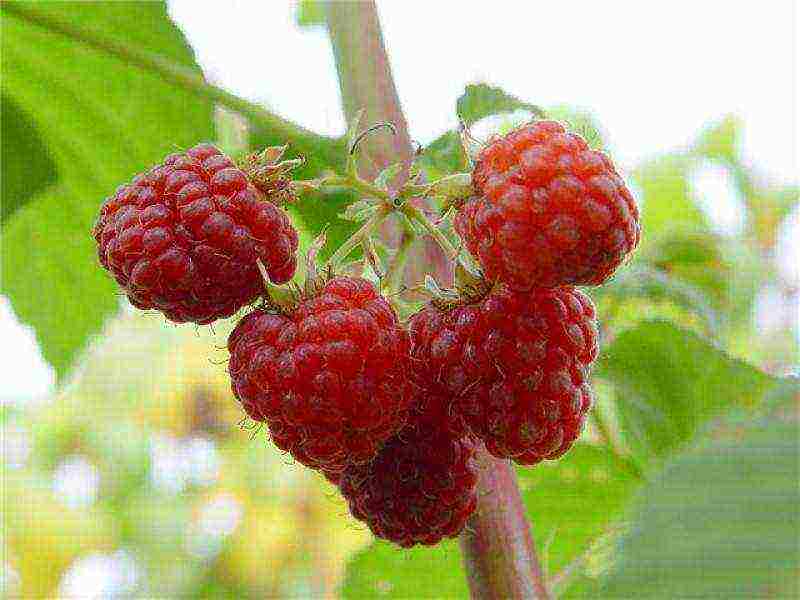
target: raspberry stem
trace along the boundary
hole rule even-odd
[[[458,260],[459,252],[457,248],[452,244],[445,234],[432,223],[424,214],[421,210],[410,203],[405,203],[398,209],[411,220],[416,222],[423,226],[426,230],[435,240],[450,259],[455,261]]]
[[[412,145],[384,46],[376,6],[372,0],[357,2],[326,2],[327,22],[336,61],[345,112],[349,123],[359,109],[364,109],[367,122],[390,121],[398,127],[398,136],[378,136],[367,140],[367,153],[374,161],[374,165],[361,164],[362,175],[376,176],[380,169],[393,163],[409,161],[413,155]],[[479,483],[478,492],[482,499],[492,499],[498,510],[493,510],[482,501],[469,526],[481,537],[469,538],[469,533],[462,534],[462,547],[467,567],[472,598],[532,598],[538,591],[541,598],[548,598],[541,568],[533,551],[530,530],[513,473],[508,463],[486,457],[486,472],[495,473],[495,477],[484,477]],[[444,236],[435,227],[425,219],[421,224],[440,242]],[[527,540],[522,544],[502,544],[503,540]],[[481,539],[498,540],[496,544],[480,544]],[[455,251],[448,239],[444,238],[445,244]],[[413,196],[400,195],[401,201]],[[425,190],[415,190],[424,197]],[[435,266],[428,261],[428,270]]]
[[[472,598],[534,598],[538,600],[549,600],[551,596],[545,582],[544,574],[537,558],[530,527],[519,492],[515,473],[509,462],[494,458],[482,447],[478,453],[477,460],[479,465],[478,506],[460,539],[464,563]]]
[[[298,193],[310,191],[314,191],[318,192],[323,191],[327,188],[335,189],[344,188],[354,191],[364,196],[386,201],[390,201],[389,192],[355,175],[345,175],[331,174],[320,179],[308,180],[296,180],[291,183]]]
[[[392,206],[388,204],[384,204],[378,208],[374,215],[367,220],[360,228],[337,249],[327,262],[327,266],[335,267],[339,264],[359,245],[368,237],[372,234],[376,227],[394,210]]]
[[[400,192],[400,196],[405,198],[407,197],[420,196],[424,197],[431,196],[438,196],[443,198],[445,206],[451,206],[459,200],[467,197],[473,193],[471,173],[456,173],[441,178],[428,184],[406,184]]]
[[[403,284],[403,279],[409,251],[414,241],[415,237],[413,231],[403,230],[398,248],[387,270],[385,278],[386,282],[386,286],[385,291],[387,295],[397,294],[401,289]]]

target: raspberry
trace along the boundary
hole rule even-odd
[[[521,464],[535,464],[544,459],[554,459],[565,453],[579,435],[592,400],[588,374],[599,350],[594,307],[589,298],[574,288],[537,289],[527,292],[513,291],[501,284],[481,298],[442,310],[431,304],[412,316],[409,326],[412,344],[412,365],[421,386],[453,399],[448,413],[463,416],[471,430],[482,439],[490,453],[501,458],[511,458]]]
[[[317,293],[300,299],[295,308],[284,314],[258,309],[243,318],[228,338],[228,347],[231,355],[229,367],[234,393],[251,419],[267,423],[273,442],[304,465],[322,470],[333,481],[348,462],[364,462],[372,458],[387,439],[398,432],[405,423],[414,391],[409,380],[409,341],[407,332],[400,327],[395,312],[370,282],[363,279],[339,276],[321,285]]]
[[[517,289],[566,285],[599,285],[608,279],[640,242],[639,212],[633,197],[607,156],[589,148],[583,138],[573,133],[567,133],[561,124],[551,121],[535,121],[491,142],[478,155],[472,178],[476,195],[467,200],[456,215],[455,228],[467,247],[480,263],[489,279],[497,279]]]
[[[423,416],[416,415],[405,429],[388,441],[372,462],[360,465],[350,465],[341,474],[340,489],[354,517],[366,523],[375,535],[404,547],[410,547],[416,544],[431,545],[438,543],[442,538],[458,536],[476,506],[476,491],[477,469],[474,461],[476,442],[468,436],[454,437],[441,427],[443,415],[427,413]]]
[[[273,282],[281,284],[294,275],[298,237],[286,214],[255,188],[230,159],[212,145],[200,144],[183,153],[168,156],[163,163],[136,177],[105,201],[93,229],[100,262],[115,278],[134,306],[143,309],[157,308],[171,321],[205,324],[231,315],[261,294],[264,286],[255,260],[260,258]]]

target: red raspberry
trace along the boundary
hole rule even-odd
[[[517,289],[566,285],[599,285],[608,279],[638,244],[640,237],[639,211],[633,197],[607,156],[589,148],[583,138],[573,133],[567,133],[561,124],[551,121],[536,121],[489,143],[478,156],[471,179],[477,195],[467,200],[456,215],[454,226],[469,250],[479,261],[489,279],[498,279]]]
[[[100,262],[124,289],[131,303],[141,309],[157,308],[171,321],[204,324],[231,315],[257,297],[264,288],[255,260],[260,258],[275,283],[287,282],[294,275],[298,237],[286,214],[261,194],[231,160],[212,145],[200,144],[183,153],[168,156],[163,163],[136,177],[104,202],[93,230]]]
[[[427,413],[423,416],[416,415],[401,433],[389,440],[371,463],[348,466],[341,475],[340,488],[354,517],[366,523],[375,535],[404,547],[409,547],[416,544],[433,545],[443,538],[457,536],[476,507],[476,491],[477,469],[474,461],[476,442],[468,436],[454,437],[441,427],[443,415]]]
[[[462,415],[473,432],[483,440],[489,452],[500,458],[511,458],[521,464],[535,464],[544,459],[554,459],[565,453],[579,435],[592,401],[589,373],[598,351],[595,310],[589,298],[574,288],[536,289],[529,292],[516,292],[501,284],[481,299],[444,310],[429,305],[411,317],[412,366],[425,387],[453,399],[450,412]]]
[[[229,337],[228,346],[231,356],[229,366],[233,391],[250,418],[267,423],[273,442],[304,465],[326,471],[331,479],[349,462],[364,462],[372,458],[387,439],[399,431],[405,423],[413,392],[409,377],[409,341],[407,332],[400,327],[395,312],[370,282],[359,278],[335,277],[323,285],[318,293],[301,299],[294,310],[282,314],[259,309],[242,319]]]

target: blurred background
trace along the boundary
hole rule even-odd
[[[632,378],[627,360],[651,349],[653,362],[636,368],[658,370],[661,332],[646,331],[651,347],[636,337],[657,318],[691,334],[666,361],[692,370],[695,384],[672,392],[691,401],[715,394],[717,385],[755,381],[741,402],[731,396],[730,407],[749,405],[778,378],[798,373],[800,361],[800,211],[798,207],[797,8],[793,1],[765,2],[586,3],[582,2],[377,3],[385,43],[412,139],[427,147],[458,124],[455,103],[470,83],[483,82],[544,108],[590,135],[619,163],[643,210],[645,244],[621,278],[596,294],[609,351],[597,378],[602,418],[593,422],[583,443],[560,464],[520,474],[546,567],[568,596],[580,597],[612,570],[615,540],[660,479],[649,476],[668,456],[625,437],[631,421],[616,404],[624,394],[654,399],[664,382]],[[199,328],[169,325],[160,316],[139,314],[113,297],[113,310],[66,370],[59,352],[49,354],[41,332],[67,329],[75,314],[61,308],[42,322],[20,298],[36,289],[16,283],[27,262],[13,244],[37,234],[72,243],[56,221],[35,227],[30,203],[3,222],[3,294],[0,299],[3,520],[0,589],[9,598],[236,597],[429,597],[458,597],[464,593],[457,547],[403,553],[372,542],[369,531],[351,519],[332,485],[278,453],[247,422],[228,389],[224,346],[231,323]],[[202,2],[171,0],[166,13],[180,30],[207,80],[318,133],[337,138],[346,128],[331,42],[314,2]],[[37,99],[61,91],[61,79],[32,92],[23,86],[33,67],[57,56],[61,37],[3,12],[3,178],[15,164],[36,165],[39,157],[11,144],[15,119],[34,121],[24,136],[48,121],[79,118],[56,100],[49,117],[39,117]],[[256,144],[256,137],[243,119],[217,107],[209,135],[231,153]],[[480,139],[530,117],[521,109],[475,120],[472,133]],[[181,106],[148,111],[149,126],[165,137]],[[795,584],[766,582],[748,597],[790,597]],[[796,433],[797,392],[774,393],[790,402],[778,419]],[[94,191],[90,164],[70,186]],[[794,462],[778,475],[782,499],[797,467]],[[115,173],[105,193],[149,164]],[[669,447],[678,453],[702,427],[698,425]],[[107,26],[107,34],[125,40],[126,21]],[[739,426],[714,424],[714,444]],[[40,281],[43,302],[62,285]],[[82,197],[90,216],[103,196]],[[798,566],[793,559],[784,570],[794,582]],[[162,19],[143,25],[164,30],[169,22]],[[182,131],[178,145],[197,142]],[[797,544],[781,541],[793,558]],[[15,191],[3,185],[4,205]],[[118,135],[138,136],[135,126]],[[67,158],[52,150],[58,166]],[[53,47],[36,42],[45,34]]]

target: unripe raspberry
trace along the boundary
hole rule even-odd
[[[574,133],[567,133],[561,124],[551,121],[535,121],[491,142],[479,154],[471,177],[476,194],[462,205],[455,217],[455,227],[470,252],[479,261],[488,279],[503,281],[515,289],[569,285],[599,285],[608,279],[640,242],[639,212],[632,195],[606,155],[589,147],[583,138]]]
[[[212,145],[200,144],[182,153],[169,155],[163,163],[136,177],[105,201],[93,229],[100,262],[115,278],[133,305],[141,309],[158,309],[171,321],[205,324],[231,315],[254,300],[264,288],[256,260],[261,259],[273,283],[287,282],[295,272],[298,237],[286,214],[250,182],[244,172]]]
[[[244,317],[230,335],[228,345],[231,356],[229,366],[234,393],[251,419],[267,423],[274,443],[304,465],[323,470],[332,481],[348,462],[360,463],[370,460],[389,437],[397,433],[405,424],[413,393],[409,377],[409,335],[399,324],[394,310],[369,281],[363,279],[340,276],[327,281],[315,294],[301,298],[294,309],[285,314],[259,309]]]
[[[476,443],[470,436],[454,437],[441,427],[443,415],[417,412],[403,431],[388,441],[371,463],[348,466],[341,475],[340,488],[354,517],[366,523],[376,536],[404,547],[436,544],[444,538],[457,536],[476,507],[476,494],[477,468],[474,462]]]
[[[463,417],[473,432],[483,440],[489,452],[500,458],[511,458],[521,464],[535,464],[544,459],[554,459],[566,452],[579,435],[592,401],[589,373],[598,351],[597,329],[593,304],[588,297],[573,288],[537,289],[527,292],[515,292],[501,284],[481,298],[442,310],[431,304],[414,315],[409,324],[412,343],[412,362],[420,385],[452,399],[448,414]]]

